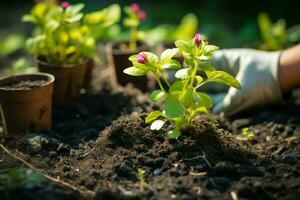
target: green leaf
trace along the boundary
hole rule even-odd
[[[139,20],[137,19],[126,18],[123,20],[124,26],[131,27],[135,27],[139,25]]]
[[[146,72],[148,71],[145,71],[139,68],[132,66],[134,67],[125,68],[127,69],[123,70],[124,73],[132,76],[142,76],[148,73]]]
[[[179,81],[174,82],[171,86],[169,90],[172,94],[172,92],[181,91],[184,86],[183,82],[181,80],[177,80]]]
[[[130,55],[129,60],[132,62],[136,62],[138,55],[136,54],[131,56]]]
[[[162,67],[162,68],[167,69],[175,69],[176,70],[182,68],[181,64],[176,60],[172,60],[168,61],[168,62],[163,64]]]
[[[178,53],[179,49],[177,48],[173,48],[171,49],[167,49],[163,52],[162,52],[160,60],[164,62],[170,60]]]
[[[193,116],[200,115],[198,114],[208,113],[208,111],[206,107],[196,107],[198,108],[194,109],[193,114]]]
[[[203,82],[203,78],[200,76],[196,76],[195,79],[196,77],[197,84],[199,84]]]
[[[199,106],[203,107],[210,108],[213,106],[213,102],[211,98],[211,97],[206,94],[201,92],[197,92],[197,95],[199,99]]]
[[[79,3],[81,4],[72,5],[68,7],[67,6],[66,12],[71,15],[75,15],[77,14],[84,8],[84,4],[83,3]]]
[[[161,120],[160,120],[156,120],[151,124],[150,129],[151,130],[160,130],[164,124],[166,122]]]
[[[165,112],[167,117],[170,118],[175,118],[180,117],[184,115],[184,110],[185,112],[183,105],[181,105],[179,101],[175,98],[171,96],[168,96],[166,100],[165,107]]]
[[[166,96],[166,93],[164,91],[160,90],[155,90],[151,93],[150,98],[153,102],[154,102],[158,101],[162,99]]]
[[[188,108],[194,101],[194,93],[195,91],[193,87],[192,86],[188,86],[183,92],[182,97],[181,95],[180,101],[184,106]]]
[[[47,22],[45,27],[48,32],[48,33],[52,33],[54,31],[59,27],[60,23],[58,21],[54,20],[51,20],[47,21]]]
[[[212,72],[207,72],[207,78],[208,76],[207,82],[216,82],[225,84],[233,87],[237,89],[241,89],[241,85],[240,84],[234,77],[227,73],[222,71],[210,71]]]
[[[184,68],[179,70],[175,73],[175,77],[179,79],[187,79],[190,75],[191,71],[190,68]]]
[[[172,130],[167,133],[169,138],[173,139],[177,139],[181,134],[180,130],[176,129],[174,130]]]
[[[212,45],[206,45],[204,48],[205,52],[207,53],[211,53],[219,49],[219,47]]]
[[[82,19],[83,15],[84,14],[80,13],[76,15],[65,19],[65,22],[72,23],[80,21]]]
[[[177,40],[175,43],[176,46],[180,51],[188,53],[191,53],[193,49],[191,45],[187,42],[182,40]]]
[[[24,22],[36,23],[37,22],[35,18],[31,15],[24,15],[23,17],[22,15],[21,21]]]
[[[149,123],[152,122],[152,121],[157,119],[157,118],[162,116],[162,115],[161,111],[153,111],[150,113],[149,114],[146,118],[145,121],[145,123]]]
[[[199,56],[198,59],[201,61],[207,61],[211,58],[209,56],[201,55],[203,56]]]

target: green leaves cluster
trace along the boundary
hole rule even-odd
[[[186,126],[190,126],[194,117],[203,113],[207,113],[209,108],[213,106],[212,99],[206,94],[197,90],[204,85],[211,82],[216,82],[228,85],[240,89],[241,87],[239,83],[234,77],[227,73],[222,71],[204,70],[203,66],[210,62],[213,52],[219,48],[211,44],[202,39],[200,46],[196,45],[194,40],[187,41],[179,40],[174,43],[178,48],[168,49],[163,52],[160,57],[150,52],[143,52],[137,55],[133,55],[129,59],[134,65],[124,70],[124,73],[134,76],[141,76],[151,72],[155,77],[161,89],[153,91],[150,97],[153,102],[162,101],[164,104],[164,108],[162,111],[156,110],[150,113],[146,119],[146,123],[151,123],[150,129],[155,130],[159,130],[168,121],[174,122],[174,129],[168,132],[168,136],[171,138],[178,138],[181,134],[182,127]],[[171,84],[166,78],[164,73],[164,69],[172,69],[177,70],[176,75],[177,81]],[[173,58],[176,54],[180,54],[184,56],[184,61],[187,67],[183,67],[182,64]],[[137,58],[142,54],[147,56],[147,62],[143,63],[138,63]],[[202,75],[200,75],[199,71],[203,71]]]
[[[47,61],[52,64],[73,64],[82,62],[82,60],[95,55],[96,44],[95,29],[103,29],[108,27],[118,21],[120,16],[120,9],[118,5],[113,5],[103,10],[85,15],[81,12],[84,7],[84,4],[71,5],[65,9],[54,3],[45,1],[47,2],[36,3],[30,13],[22,17],[22,21],[33,23],[35,26],[32,37],[27,40],[26,45],[27,50],[32,54],[46,56]]]
[[[44,175],[38,172],[34,172],[28,169],[22,167],[20,168],[15,168],[8,170],[10,171],[0,173],[0,193],[9,196],[9,194],[13,193],[18,189],[23,188],[32,189],[35,187],[39,187],[46,182],[46,179]]]

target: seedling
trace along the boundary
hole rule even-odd
[[[125,26],[130,28],[130,37],[129,50],[133,51],[136,50],[137,46],[137,41],[139,37],[140,31],[139,33],[138,28],[141,22],[145,20],[146,16],[147,15],[145,11],[141,10],[139,5],[136,3],[132,3],[131,6],[128,6],[124,7],[124,11],[127,15],[123,22]]]
[[[206,94],[197,90],[207,83],[214,82],[222,83],[239,89],[241,88],[239,83],[234,77],[227,73],[222,71],[215,71],[210,67],[210,60],[214,51],[219,47],[209,44],[201,34],[197,33],[193,40],[187,41],[179,40],[175,42],[176,48],[165,50],[159,57],[151,52],[142,52],[129,58],[133,65],[133,66],[124,70],[124,73],[134,76],[142,76],[148,73],[152,73],[156,79],[160,89],[152,92],[150,97],[153,102],[162,101],[164,105],[164,109],[162,111],[156,110],[150,113],[146,119],[146,123],[151,123],[150,130],[159,130],[168,121],[174,122],[174,129],[168,132],[168,136],[171,138],[178,138],[181,134],[181,129],[185,126],[190,127],[195,116],[203,113],[207,113],[209,108],[213,106],[212,99]],[[165,78],[164,69],[172,69],[177,70],[175,76],[178,80],[172,84]],[[181,53],[183,56],[187,67],[183,67],[178,61],[172,59],[177,53]],[[204,72],[204,76],[199,74],[200,70]]]
[[[242,136],[243,140],[250,140],[256,135],[251,131],[250,131],[248,127],[244,127],[246,128],[242,128]]]
[[[145,170],[144,170],[140,168],[138,168],[138,177],[140,182],[139,186],[140,184],[140,190],[143,191],[145,187],[149,186],[148,185],[145,180]]]

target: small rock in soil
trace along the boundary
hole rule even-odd
[[[288,154],[290,155],[286,155],[282,157],[281,156],[281,160],[283,163],[292,165],[296,163],[297,162],[295,156],[292,154]]]

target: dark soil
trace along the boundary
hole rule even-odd
[[[256,110],[252,113],[246,113],[233,119],[210,116],[202,116],[195,120],[193,127],[184,131],[182,136],[177,140],[169,140],[165,134],[172,125],[168,124],[160,131],[152,132],[144,121],[147,112],[157,107],[147,101],[147,96],[130,87],[114,90],[104,85],[96,94],[83,94],[81,100],[67,108],[54,107],[53,118],[53,130],[48,133],[36,133],[30,132],[19,138],[3,138],[1,143],[9,149],[37,168],[42,170],[52,176],[57,177],[82,189],[94,191],[96,195],[95,199],[179,199],[183,200],[200,199],[300,199],[300,106],[294,105]],[[6,197],[0,186],[0,199],[81,199],[79,194],[63,187],[52,183],[46,183],[30,190],[22,188]],[[22,164],[0,150],[0,170],[5,170]],[[243,127],[248,127],[255,135],[252,139],[244,141],[239,140]],[[145,179],[146,185],[141,183],[137,173],[139,168],[145,170]],[[99,78],[97,84],[104,79]]]
[[[47,82],[48,81],[40,80],[36,80],[34,81],[22,81],[14,83],[7,85],[2,86],[0,87],[1,89],[10,90],[31,90],[31,89],[39,87],[46,84]]]

